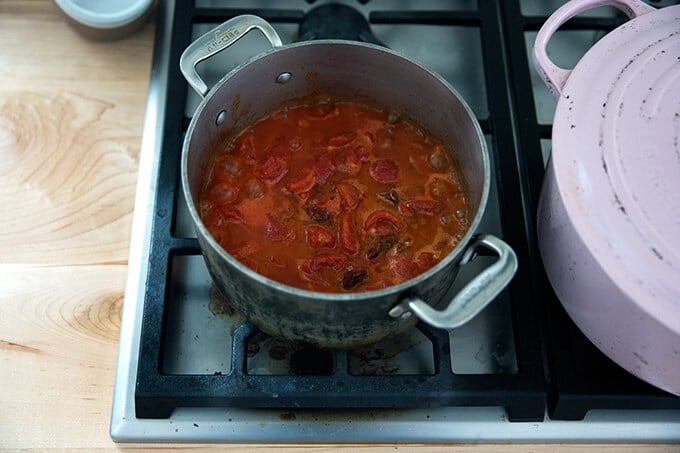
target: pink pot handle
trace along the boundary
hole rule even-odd
[[[534,66],[538,73],[553,95],[558,98],[571,72],[555,65],[548,56],[546,51],[548,43],[552,36],[565,22],[579,14],[588,10],[604,6],[611,6],[620,9],[631,19],[656,10],[657,9],[644,3],[640,0],[571,0],[553,13],[546,21],[539,31],[534,44],[532,57]]]

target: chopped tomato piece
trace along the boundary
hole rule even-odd
[[[397,231],[402,231],[406,229],[406,223],[401,219],[389,211],[383,210],[378,210],[370,214],[364,223],[363,230],[368,233],[377,236],[382,236],[392,234]]]
[[[330,268],[337,271],[341,270],[344,266],[347,260],[347,257],[341,254],[337,253],[329,253],[317,255],[305,261],[308,265],[310,269],[316,271],[322,268]]]
[[[349,144],[353,142],[357,137],[357,133],[355,131],[351,131],[334,137],[331,137],[328,141],[328,146],[333,147],[341,147]]]
[[[403,255],[399,254],[396,254],[390,258],[389,263],[389,268],[393,271],[400,281],[404,281],[409,279],[413,277],[419,273],[416,265]]]
[[[364,137],[367,139],[371,146],[375,144],[375,136],[372,132],[368,131],[365,131],[364,133]]]
[[[353,210],[357,207],[361,200],[362,196],[362,191],[354,185],[350,183],[339,183],[336,187],[339,194],[342,200],[345,209],[349,210]]]
[[[218,209],[212,208],[214,209],[209,209],[201,216],[204,224],[210,231],[218,227],[220,227],[223,223],[223,217]]]
[[[248,240],[237,245],[229,250],[228,250],[230,254],[236,257],[240,260],[242,258],[253,254],[257,252],[262,249],[262,245],[259,243],[252,240]]]
[[[257,177],[264,182],[270,185],[273,185],[279,182],[288,172],[288,163],[282,158],[274,156],[270,156],[263,164],[255,168],[254,172]]]
[[[310,246],[314,248],[334,248],[336,244],[336,240],[333,234],[323,227],[318,225],[309,225],[306,230],[307,236],[307,240]]]
[[[237,151],[239,155],[243,157],[246,162],[251,165],[255,164],[257,161],[255,151],[254,139],[253,135],[247,135],[244,139],[240,140],[240,142],[237,146]]]
[[[360,171],[363,163],[369,161],[369,155],[364,146],[356,146],[358,147],[349,148],[342,153],[337,169],[344,173],[355,175]]]
[[[229,223],[239,224],[243,223],[244,219],[243,215],[238,209],[234,208],[220,208],[219,210],[222,216],[224,222]]]
[[[301,277],[305,280],[321,286],[328,286],[330,285],[322,275],[321,270],[325,268],[331,269],[335,271],[340,271],[344,266],[347,260],[347,256],[340,254],[321,254],[305,260],[298,266],[298,269]]]
[[[413,216],[413,212],[407,207],[405,203],[399,203],[398,208],[399,213],[405,216],[409,217]]]
[[[283,144],[278,143],[273,145],[266,150],[266,155],[273,157],[279,158],[284,160],[287,162],[291,159],[291,151],[288,146]]]
[[[370,157],[370,155],[367,151],[364,146],[360,146],[353,148],[352,153],[357,157],[360,162],[368,162]]]
[[[318,202],[316,205],[326,211],[329,215],[336,216],[342,212],[342,199],[334,192],[330,197],[325,200]]]
[[[381,159],[372,163],[369,169],[370,174],[378,183],[385,183],[394,182],[398,179],[400,170],[398,164],[392,160],[388,159]]]
[[[422,252],[417,255],[416,262],[418,266],[425,270],[429,269],[438,263],[439,261],[432,252]]]
[[[355,228],[351,212],[345,212],[342,217],[339,232],[339,240],[342,250],[349,255],[355,255],[359,249],[359,241],[355,231]]]
[[[229,207],[214,207],[208,211],[208,212],[204,217],[204,223],[208,228],[215,227],[219,227],[227,223],[238,224],[242,224],[244,220],[243,214],[238,209]]]
[[[266,232],[268,238],[273,241],[282,241],[290,239],[291,234],[294,234],[294,232],[290,232],[281,222],[270,214],[266,214],[267,219]]]
[[[427,215],[437,215],[441,213],[444,209],[444,205],[439,201],[431,199],[415,199],[406,202],[406,206],[411,210],[415,212],[420,213]]]
[[[313,188],[316,183],[314,172],[309,168],[301,178],[286,185],[286,189],[290,192],[294,194],[298,195],[309,192]]]
[[[313,163],[312,162],[312,167],[316,182],[321,185],[325,184],[328,180],[333,174],[336,168],[330,156],[326,154],[323,154],[315,159]]]

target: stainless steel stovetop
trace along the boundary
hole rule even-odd
[[[167,158],[179,159],[165,148],[168,134],[181,143],[181,133],[199,100],[178,77],[177,58],[190,39],[199,36],[230,15],[248,12],[268,17],[285,42],[294,41],[302,14],[328,1],[205,1],[189,6],[162,1],[158,11],[156,45],[141,152],[110,434],[115,441],[170,441],[393,443],[530,442],[680,442],[680,402],[632,382],[633,393],[624,393],[622,405],[594,402],[579,421],[560,416],[563,399],[555,389],[564,382],[555,373],[553,349],[560,341],[544,321],[560,309],[543,307],[552,296],[538,271],[518,275],[517,281],[472,322],[448,334],[448,369],[467,387],[474,379],[506,381],[511,392],[517,378],[529,373],[527,405],[539,402],[539,416],[515,416],[502,405],[467,403],[432,407],[363,408],[343,409],[330,393],[314,396],[314,409],[285,401],[287,381],[265,397],[285,402],[278,408],[259,408],[240,403],[171,408],[168,414],[155,415],[154,399],[141,416],[137,392],[147,379],[137,372],[150,369],[164,382],[166,377],[196,377],[195,383],[218,381],[232,370],[234,335],[244,322],[215,290],[195,244],[195,236],[176,181],[176,166],[167,168]],[[520,266],[535,267],[531,212],[538,184],[532,181],[531,166],[542,168],[550,148],[550,125],[556,102],[525,63],[538,26],[561,2],[422,1],[416,2],[342,0],[369,18],[374,35],[388,46],[424,63],[451,82],[477,113],[493,154],[494,178],[487,212],[480,230],[503,236],[520,250]],[[414,328],[403,336],[369,348],[343,354],[349,376],[431,376],[437,372],[429,334]],[[245,376],[294,376],[300,373],[300,349],[257,333],[246,342]],[[604,33],[600,25],[615,16],[613,10],[602,8],[574,29],[557,33],[552,50],[558,63],[569,67]],[[248,36],[238,49],[200,69],[212,81],[263,47],[257,36]],[[459,287],[486,264],[483,258],[464,268],[455,286]],[[534,113],[534,143],[528,142],[523,109],[529,106]],[[148,341],[162,343],[151,365],[144,365]],[[149,324],[151,307],[160,304],[162,325]],[[522,393],[514,393],[515,414],[522,413]],[[395,398],[405,397],[417,388],[404,387],[395,392]],[[518,171],[515,161],[527,158],[529,170]],[[585,373],[570,373],[584,381],[596,379]],[[152,327],[158,330],[151,341],[144,337]],[[531,92],[528,103],[518,88],[523,87]],[[172,123],[168,112],[174,111],[181,122]],[[166,247],[166,254],[156,259],[158,247]],[[332,408],[318,408],[325,397]],[[188,13],[194,14],[191,23],[181,19]],[[185,21],[191,30],[174,28]],[[517,231],[516,223],[527,223]]]

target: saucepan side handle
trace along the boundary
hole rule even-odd
[[[407,317],[413,314],[426,323],[435,327],[449,330],[463,325],[475,316],[492,301],[507,285],[513,277],[518,267],[517,258],[512,248],[499,238],[491,235],[482,235],[472,242],[465,251],[460,265],[468,263],[476,256],[476,252],[481,248],[487,248],[496,254],[498,258],[494,263],[478,275],[456,294],[447,307],[442,310],[437,310],[418,297],[407,297],[389,311],[391,317]]]
[[[553,95],[558,98],[572,70],[560,68],[551,61],[547,54],[547,46],[552,36],[562,25],[575,16],[588,10],[604,6],[610,6],[620,9],[631,19],[656,10],[657,9],[639,0],[571,0],[555,11],[546,21],[538,32],[533,49],[532,58],[535,69]]]
[[[203,98],[210,89],[196,71],[196,65],[227,48],[253,30],[259,30],[269,42],[272,47],[282,47],[282,41],[272,26],[260,17],[252,15],[240,15],[223,23],[197,39],[185,49],[180,58],[180,68],[189,85]]]

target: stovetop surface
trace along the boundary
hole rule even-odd
[[[485,132],[493,169],[491,195],[480,230],[502,236],[517,253],[521,268],[508,289],[473,321],[449,333],[419,325],[398,338],[356,351],[331,352],[310,350],[268,337],[243,320],[211,285],[179,186],[179,158],[183,134],[200,100],[187,86],[179,72],[179,55],[192,40],[228,18],[244,13],[257,14],[271,22],[285,43],[297,40],[299,25],[307,11],[329,2],[294,0],[275,2],[203,1],[190,3],[161,2],[158,11],[156,45],[143,139],[110,435],[119,441],[188,440],[332,442],[450,442],[566,440],[680,441],[680,398],[659,391],[626,373],[594,348],[566,316],[545,279],[535,244],[534,214],[550,143],[550,131],[555,102],[528,64],[528,53],[540,24],[563,2],[496,1],[341,1],[365,15],[375,36],[387,46],[424,64],[447,79],[470,105]],[[601,9],[571,21],[554,38],[556,63],[571,67],[595,41],[624,20],[611,9]],[[236,48],[199,68],[210,84],[252,55],[265,49],[263,41],[250,35]],[[482,256],[461,270],[452,293],[490,262]]]

